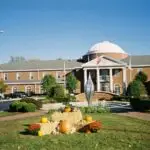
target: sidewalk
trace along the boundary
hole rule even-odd
[[[41,116],[46,114],[46,111],[39,111],[37,112],[32,112],[26,113],[22,113],[10,116],[0,117],[0,121],[6,121],[15,120],[22,119],[26,118],[33,117]]]
[[[139,119],[143,120],[150,121],[150,113],[134,112],[129,112],[125,113],[115,113],[115,114],[123,116],[126,116]]]

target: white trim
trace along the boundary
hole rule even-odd
[[[21,82],[17,83],[15,82],[9,83],[9,82],[5,84],[10,85],[14,85],[18,84],[16,85],[29,84],[33,84],[31,85],[36,84],[41,84],[41,82],[29,82],[19,83]]]
[[[27,88],[30,87],[32,92],[32,86],[30,85],[26,85],[25,88],[25,92],[27,92]]]
[[[145,64],[147,65],[131,65],[131,68],[136,67],[134,68],[143,67],[150,67],[150,64]]]
[[[34,72],[37,71],[58,71],[56,70],[60,71],[58,70],[62,71],[65,69],[63,68],[59,68],[55,69],[31,69],[17,70],[1,70],[0,72],[21,72],[34,71]],[[66,70],[72,70],[76,69],[80,69],[83,67],[75,67],[73,68],[66,68]]]
[[[100,69],[111,69],[109,68],[114,69],[123,69],[124,67],[123,66],[117,67],[119,66],[115,67],[116,66],[112,67],[113,66],[109,67],[103,66],[105,67],[101,66],[97,67]],[[93,69],[93,67],[89,68],[91,67],[84,67],[83,71],[85,69],[88,70],[93,70],[97,69],[96,65]]]
[[[14,88],[16,88],[18,92],[18,87],[16,86],[12,86],[11,90],[13,94],[14,92]]]

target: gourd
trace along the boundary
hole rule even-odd
[[[38,136],[43,136],[43,135],[42,131],[38,131]]]
[[[90,116],[86,116],[85,119],[87,122],[92,122],[92,117]]]
[[[41,119],[41,123],[47,123],[48,121],[49,120],[45,117],[42,117]]]
[[[64,110],[64,112],[71,112],[71,108],[69,107],[65,107]]]
[[[70,125],[68,121],[66,120],[61,120],[59,126],[59,131],[62,133],[66,133],[70,131]]]

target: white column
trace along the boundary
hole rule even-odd
[[[113,92],[113,81],[112,68],[109,69],[110,82],[110,92]]]
[[[96,75],[97,78],[97,90],[99,93],[100,89],[100,69],[98,67],[96,70],[97,74],[96,72],[97,76]]]
[[[36,83],[35,85],[35,95],[36,93]]]
[[[125,94],[127,86],[127,80],[126,67],[124,67],[123,70],[123,93]]]
[[[84,69],[84,87],[87,81],[87,69]]]

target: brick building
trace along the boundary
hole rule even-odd
[[[84,85],[86,82],[90,72],[94,85],[95,91],[100,92],[104,92],[102,91],[119,94],[123,93],[126,89],[130,81],[132,81],[137,73],[141,71],[145,72],[148,76],[148,80],[150,80],[150,56],[146,55],[138,56],[129,56],[122,48],[115,44],[107,41],[103,41],[105,42],[98,43],[91,47],[91,49],[83,56],[77,60],[34,60],[18,62],[10,63],[0,64],[0,78],[5,81],[8,86],[6,93],[12,93],[15,91],[26,91],[24,92],[32,91],[36,93],[42,93],[41,84],[41,79],[45,76],[43,75],[49,74],[53,75],[58,83],[64,84],[65,80],[64,74],[71,72],[76,76],[79,81],[79,85],[77,91],[79,93],[84,91]]]

